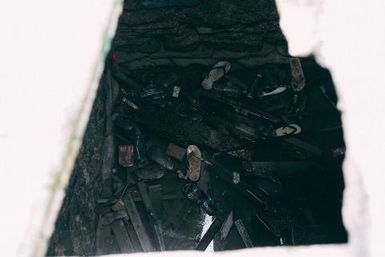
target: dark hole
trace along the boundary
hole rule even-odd
[[[213,241],[214,251],[263,246],[302,245],[347,242],[347,233],[342,224],[341,209],[343,188],[342,163],[345,151],[340,113],[336,107],[337,98],[330,72],[319,66],[312,57],[300,58],[289,56],[286,41],[279,27],[279,17],[273,1],[195,0],[126,0],[101,81],[90,119],[48,250],[48,255],[94,255],[125,252],[204,249]],[[206,220],[213,220],[207,233],[201,233]]]

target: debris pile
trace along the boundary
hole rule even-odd
[[[342,223],[341,210],[343,183],[342,166],[345,150],[340,114],[336,106],[337,98],[330,74],[311,58],[293,58],[288,54],[287,43],[280,29],[279,17],[273,0],[125,0],[123,10],[105,67],[89,124],[48,251],[48,255],[95,255],[149,251],[204,249],[212,242],[215,251],[257,246],[300,245],[347,242],[347,235]],[[210,228],[203,234],[203,226]]]
[[[343,152],[343,140],[335,135],[341,132],[340,120],[332,85],[327,79],[328,73],[317,66],[314,61],[292,58],[285,64],[262,65],[247,69],[222,60],[211,67],[195,67],[171,69],[157,68],[128,71],[109,61],[104,79],[109,82],[111,105],[111,133],[114,149],[107,159],[117,153],[116,161],[110,162],[111,180],[106,176],[101,204],[101,226],[109,225],[117,240],[120,252],[126,252],[183,249],[205,250],[213,239],[217,250],[231,249],[261,245],[285,245],[306,244],[306,238],[302,238],[312,226],[319,226],[325,229],[324,224],[315,221],[309,209],[306,222],[300,221],[301,208],[306,208],[310,197],[296,198],[296,191],[305,192],[297,188],[289,188],[295,184],[286,182],[307,173],[334,171],[340,169]],[[202,238],[196,237],[202,226],[202,213],[213,217],[213,222]],[[305,77],[305,73],[318,72],[321,77],[316,80]]]

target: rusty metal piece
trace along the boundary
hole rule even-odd
[[[134,149],[133,145],[123,145],[119,146],[119,164],[124,167],[130,167],[134,165],[134,161],[133,157]]]

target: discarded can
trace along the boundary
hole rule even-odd
[[[119,164],[124,167],[130,167],[134,165],[133,155],[133,151],[134,149],[133,145],[123,145],[119,146]]]

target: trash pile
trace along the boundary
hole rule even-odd
[[[99,203],[100,220],[98,242],[99,246],[113,244],[109,238],[114,234],[118,247],[117,252],[158,251],[180,249],[205,250],[214,239],[214,250],[224,250],[267,245],[291,245],[327,242],[345,233],[338,220],[330,218],[340,211],[340,199],[333,194],[341,194],[342,190],[334,179],[341,171],[341,165],[345,151],[339,111],[336,107],[337,99],[329,73],[310,59],[291,58],[285,64],[267,64],[246,68],[226,60],[220,60],[214,66],[194,65],[186,67],[157,67],[133,70],[125,69],[116,64],[113,59],[108,62],[104,79],[107,83],[107,111],[111,124],[107,129],[105,165],[103,190]],[[204,235],[200,236],[205,216],[212,216],[212,223]],[[313,239],[312,234],[323,235]]]
[[[311,58],[292,58],[288,52],[288,43],[281,30],[279,13],[273,0],[125,0],[122,9],[83,141],[49,245],[48,255],[87,256],[148,251],[206,249],[212,241],[214,251],[228,250],[256,246],[302,245],[326,243],[343,243],[347,241],[347,234],[342,224],[341,209],[343,187],[342,166],[345,150],[340,113],[336,106],[337,98],[330,73],[321,67]]]

